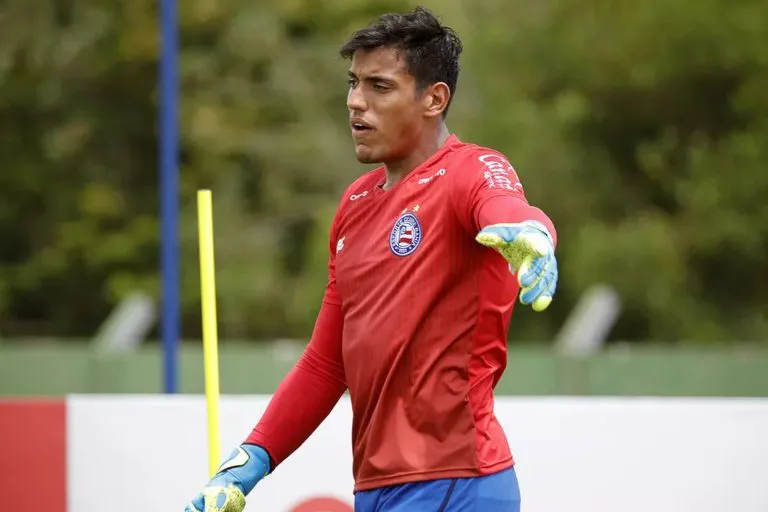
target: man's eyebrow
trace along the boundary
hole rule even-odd
[[[365,81],[372,82],[384,82],[390,84],[394,84],[395,80],[389,77],[381,75],[371,75],[364,78]],[[358,79],[360,78],[351,70],[348,73],[349,78]]]

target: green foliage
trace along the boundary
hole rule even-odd
[[[448,124],[463,139],[498,148],[508,155],[524,181],[530,201],[550,213],[560,233],[561,286],[551,312],[541,315],[518,308],[511,335],[514,340],[549,340],[585,288],[596,282],[609,282],[620,291],[626,308],[613,335],[616,339],[705,342],[768,339],[768,173],[762,172],[768,152],[768,9],[758,0],[728,4],[723,0],[629,3],[588,0],[541,3],[477,0],[471,4],[453,0],[430,3],[465,40],[463,72]],[[378,12],[408,7],[406,2],[350,0],[339,2],[288,0],[271,2],[192,0],[180,3],[182,152],[181,156],[182,282],[185,337],[199,334],[199,291],[195,191],[204,187],[213,189],[221,337],[306,337],[311,330],[325,281],[328,225],[343,187],[365,170],[353,160],[344,107],[346,65],[335,51],[346,36]],[[29,2],[13,0],[0,6],[0,237],[0,334],[89,335],[119,298],[137,288],[158,296],[157,84],[158,26],[155,0]]]

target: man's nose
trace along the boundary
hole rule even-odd
[[[359,85],[349,89],[347,100],[347,105],[348,109],[352,112],[358,112],[365,111],[367,108],[364,95],[361,90],[361,88]]]

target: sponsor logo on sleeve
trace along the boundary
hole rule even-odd
[[[504,158],[496,154],[485,154],[478,157],[479,161],[483,163],[485,167],[483,174],[487,187],[493,189],[498,189],[522,192],[523,188],[515,171],[511,164]]]

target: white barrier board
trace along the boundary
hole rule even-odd
[[[496,412],[507,433],[516,459],[524,512],[767,512],[768,504],[768,400],[534,397],[497,399]],[[207,480],[207,422],[204,396],[73,396],[68,398],[68,511],[73,512],[179,512]],[[345,398],[307,442],[252,492],[246,512],[291,512],[300,501],[319,495],[336,497],[352,505],[351,444],[351,408]],[[269,397],[221,397],[221,438],[222,458],[245,438],[265,408]]]

